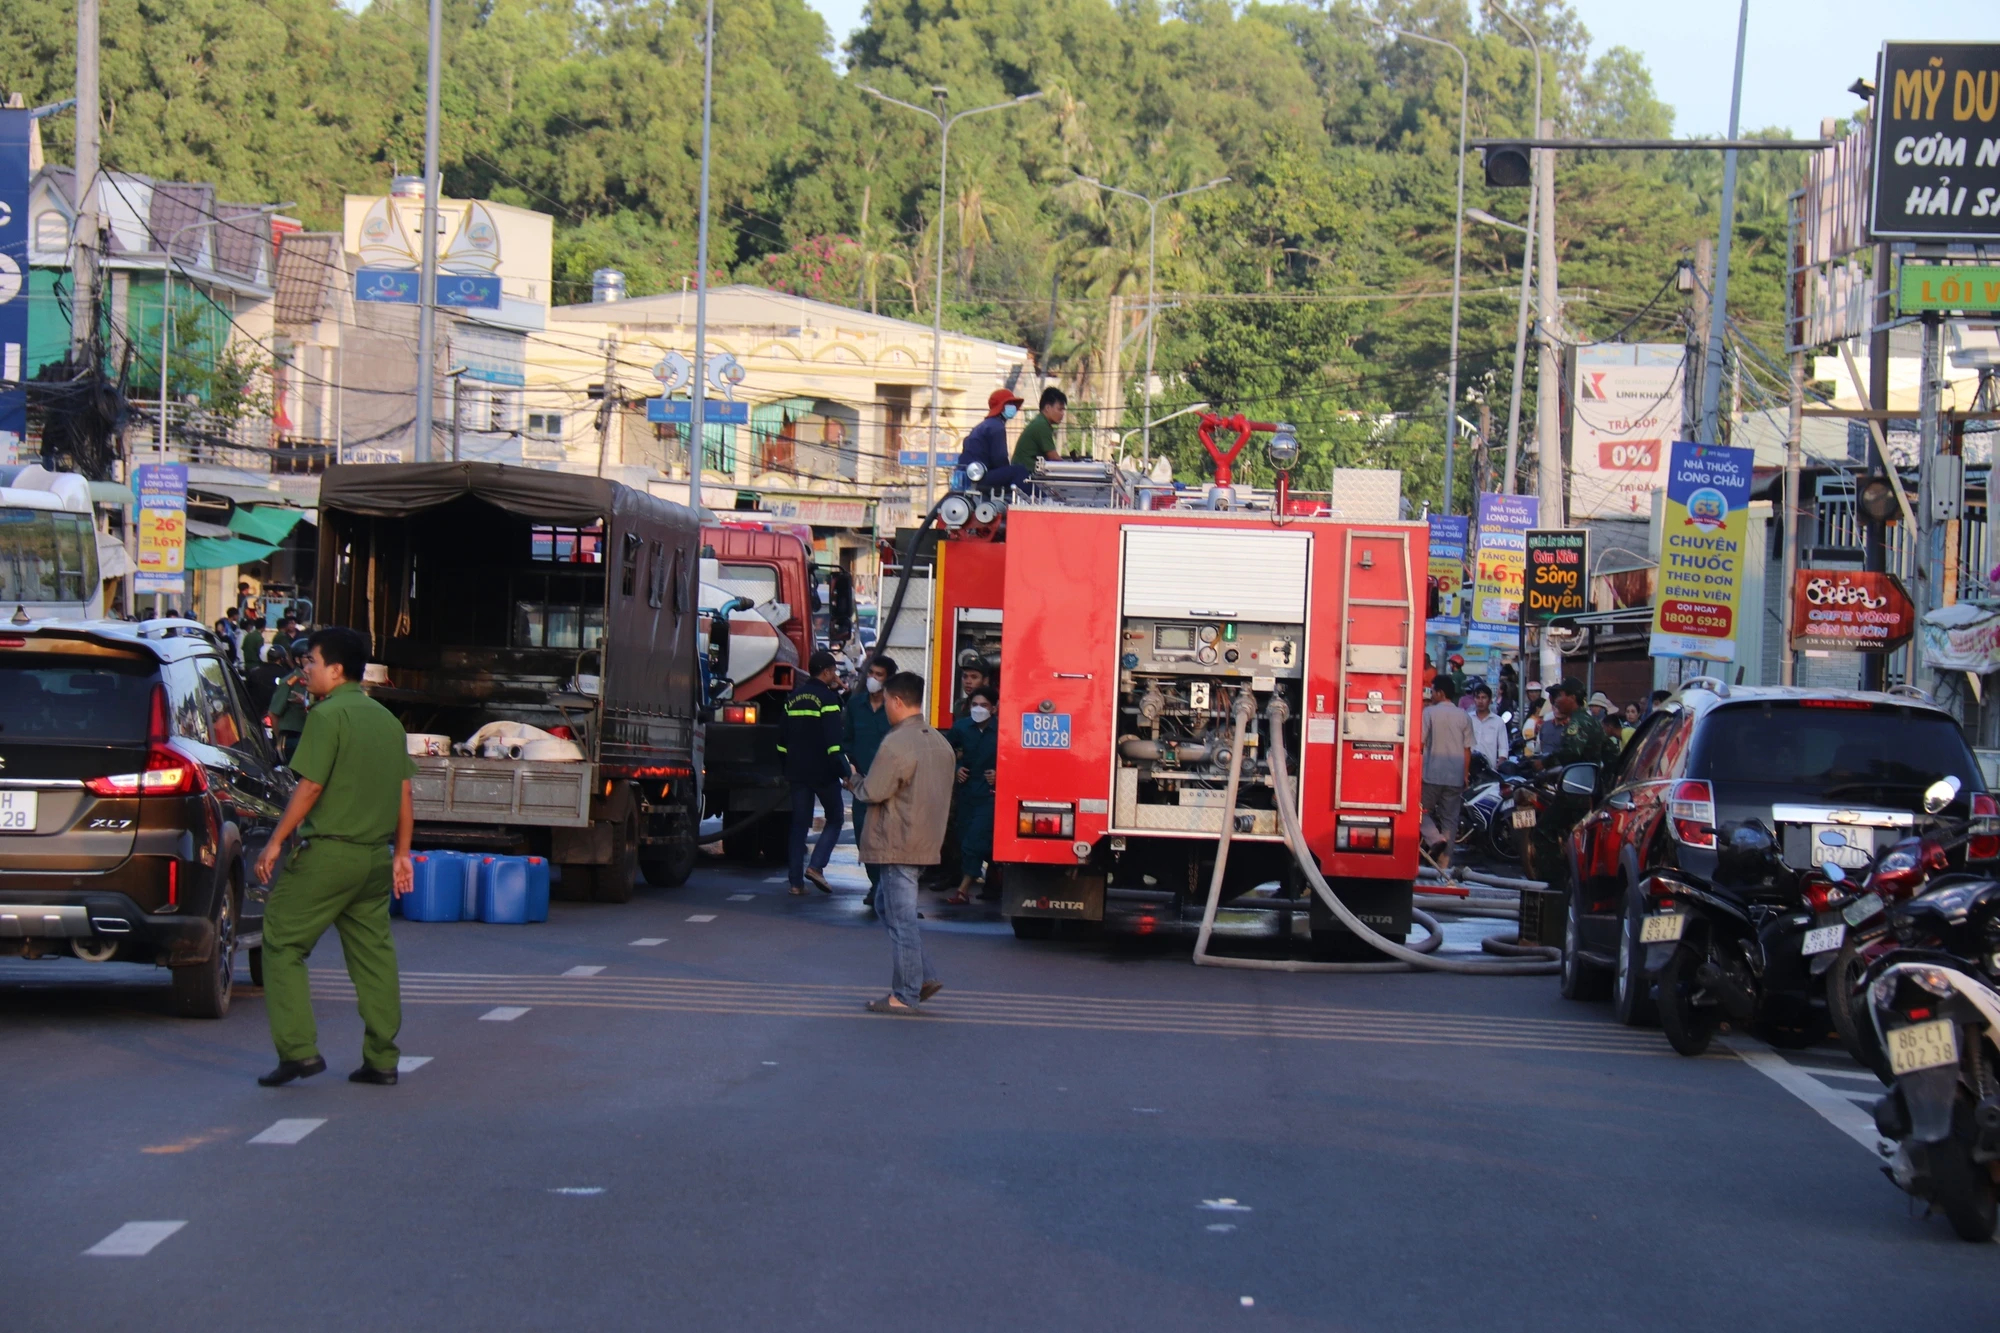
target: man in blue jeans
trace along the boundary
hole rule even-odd
[[[918,1004],[933,997],[942,988],[922,943],[917,910],[917,874],[922,867],[937,864],[950,806],[954,759],[950,745],[922,719],[923,680],[904,671],[889,678],[882,693],[891,726],[865,776],[854,785],[855,800],[869,807],[859,846],[863,862],[880,868],[875,907],[892,941],[892,986],[889,994],[866,1005],[870,1012],[900,1016],[918,1015]]]
[[[836,688],[837,658],[828,650],[816,650],[808,662],[810,676],[799,683],[786,701],[778,746],[790,785],[791,811],[789,858],[789,884],[792,895],[802,895],[808,879],[825,894],[832,890],[823,873],[838,841],[843,822],[841,784],[850,771],[843,747],[843,704]],[[824,812],[823,830],[813,849],[810,866],[805,857],[816,801]]]

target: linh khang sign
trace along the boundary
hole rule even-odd
[[[1754,450],[1677,441],[1670,450],[1658,585],[1650,647],[1651,655],[1734,662],[1741,606]]]

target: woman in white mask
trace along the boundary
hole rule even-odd
[[[954,905],[968,905],[975,885],[983,887],[987,863],[993,847],[994,789],[998,731],[994,697],[990,688],[981,686],[968,695],[966,715],[953,723],[947,737],[958,757],[955,778],[958,785],[958,839],[961,850],[962,880],[956,891],[944,901]]]

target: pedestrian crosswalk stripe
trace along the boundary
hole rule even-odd
[[[712,914],[694,914],[685,919],[691,923],[704,923],[711,922],[718,918]]]
[[[582,965],[568,968],[562,975],[566,977],[590,977],[595,976],[605,971],[605,967],[601,965]]]
[[[515,1020],[529,1011],[528,1007],[500,1006],[492,1009],[480,1016],[482,1021],[493,1021],[506,1022]]]
[[[107,1257],[142,1257],[187,1224],[184,1220],[170,1221],[142,1221],[126,1223],[82,1253],[88,1256]]]
[[[293,1145],[327,1122],[324,1118],[287,1118],[278,1120],[266,1129],[251,1138],[248,1142],[252,1144],[283,1145]]]
[[[1657,1038],[1604,1024],[1564,1020],[1289,1005],[1203,1004],[1120,998],[997,992],[954,992],[950,1000],[926,1007],[935,1023],[1222,1038],[1268,1038],[1654,1056],[1671,1054]],[[519,976],[499,974],[404,973],[402,980],[405,1004],[534,1006],[793,1018],[852,1018],[863,1016],[862,1003],[879,992],[860,987],[684,978]],[[352,985],[341,972],[316,972],[315,993],[327,1000],[352,1000]]]
[[[727,897],[725,901],[732,902],[747,902],[754,901],[756,895],[750,894],[734,894]]]
[[[653,947],[668,942],[665,937],[646,937],[630,941],[630,947]]]
[[[434,1057],[422,1056],[405,1056],[398,1057],[397,1070],[399,1074],[412,1072],[431,1062]]]

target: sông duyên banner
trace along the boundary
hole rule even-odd
[[[1650,652],[1653,656],[1697,658],[1725,662],[1734,661],[1740,621],[1754,450],[1677,441],[1671,446]]]

